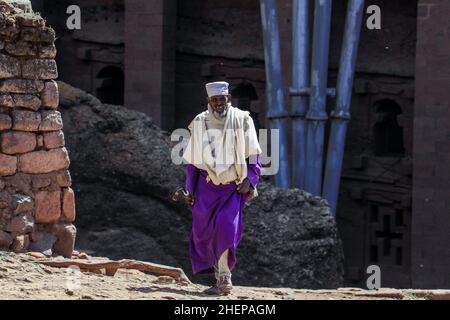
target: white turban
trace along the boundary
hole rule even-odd
[[[206,84],[206,88],[208,96],[209,97],[223,95],[228,95],[229,93],[228,89],[229,85],[227,82],[219,81],[221,82],[214,82]]]

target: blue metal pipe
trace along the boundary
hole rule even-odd
[[[341,55],[339,75],[338,74],[336,105],[335,109],[330,116],[333,118],[328,149],[323,192],[323,196],[330,203],[331,209],[334,215],[336,214],[337,202],[338,198],[345,143],[347,128],[350,117],[350,108],[354,76],[364,8],[364,0],[349,0],[348,5],[343,44]]]
[[[290,188],[290,183],[287,136],[287,120],[288,114],[285,109],[284,98],[284,90],[282,78],[281,65],[280,44],[277,15],[276,0],[260,0],[265,57],[268,109],[267,117],[270,122],[270,129],[280,129],[280,139],[279,143],[280,149],[279,170],[275,177],[275,185],[280,188]]]
[[[307,96],[311,95],[311,89],[309,88],[302,88],[298,90],[296,89],[290,88],[288,92],[288,95],[293,96]],[[337,97],[336,96],[336,89],[334,88],[328,88],[327,91],[327,96],[333,98]]]
[[[311,80],[311,88],[310,107],[306,117],[308,121],[306,163],[306,167],[305,190],[317,196],[321,194],[324,139],[325,124],[327,120],[326,106],[327,92],[328,62],[330,35],[332,4],[332,0],[315,0],[314,27],[314,37],[313,42]]]
[[[309,0],[293,0],[293,80],[292,91],[300,91],[305,88],[309,88]],[[308,110],[309,99],[308,95],[301,95],[297,96],[292,96],[292,107],[293,127],[292,131],[293,153],[293,187],[303,189],[305,184],[306,150],[307,132],[306,119],[305,117]]]

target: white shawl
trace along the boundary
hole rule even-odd
[[[207,129],[206,124],[206,119],[209,114],[209,110],[198,115],[190,124],[191,136],[183,156],[186,161],[200,169],[206,170],[210,178],[215,185],[224,184],[235,181],[239,185],[247,176],[247,168],[246,159],[250,156],[261,154],[262,151],[258,141],[255,127],[252,119],[248,111],[244,111],[229,105],[225,121],[223,130],[211,129]],[[215,153],[212,152],[212,138],[216,138],[216,148]]]

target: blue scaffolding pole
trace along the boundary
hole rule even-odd
[[[331,0],[315,0],[313,52],[312,51],[311,87],[310,107],[306,117],[308,123],[307,138],[305,190],[317,196],[321,195],[324,139],[325,124],[328,118],[326,111],[327,88],[328,66],[328,61],[330,34],[332,4]]]
[[[332,122],[330,138],[328,148],[323,192],[323,196],[330,203],[333,214],[336,215],[337,202],[339,193],[342,166],[345,146],[345,142],[348,123],[350,119],[350,107],[357,54],[360,36],[364,5],[364,0],[349,0],[344,35],[337,86],[336,106],[334,110],[331,114]]]
[[[291,94],[295,92],[300,92],[309,87],[309,28],[309,0],[293,0],[293,60],[292,77],[293,75]],[[308,94],[305,94],[292,97],[292,131],[293,165],[293,187],[303,189],[305,185],[306,147],[307,135],[306,114],[308,110],[309,98]]]
[[[277,15],[276,0],[260,0],[261,14],[262,21],[265,58],[268,108],[267,117],[270,122],[270,129],[279,129],[279,170],[275,177],[275,185],[280,188],[290,188],[290,183],[288,150],[287,129],[287,120],[288,114],[285,109],[284,96],[284,90],[282,78],[279,33]]]

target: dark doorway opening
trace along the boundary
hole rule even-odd
[[[240,108],[238,109],[249,111],[252,118],[254,122],[257,132],[259,132],[260,126],[259,119],[259,114],[258,103],[251,103],[253,102],[257,102],[258,98],[256,91],[253,85],[247,82],[243,82],[236,87],[231,93],[233,102],[233,106]]]
[[[376,116],[376,122],[374,126],[374,134],[375,152],[376,156],[388,157],[391,156],[404,156],[405,152],[404,145],[404,139],[403,128],[398,123],[398,116],[402,114],[401,107],[395,101],[388,99],[380,100],[375,104]]]
[[[114,66],[107,66],[100,71],[97,76],[98,81],[99,85],[96,89],[96,93],[98,98],[104,103],[109,104],[120,105],[124,105],[124,73],[120,67]]]

